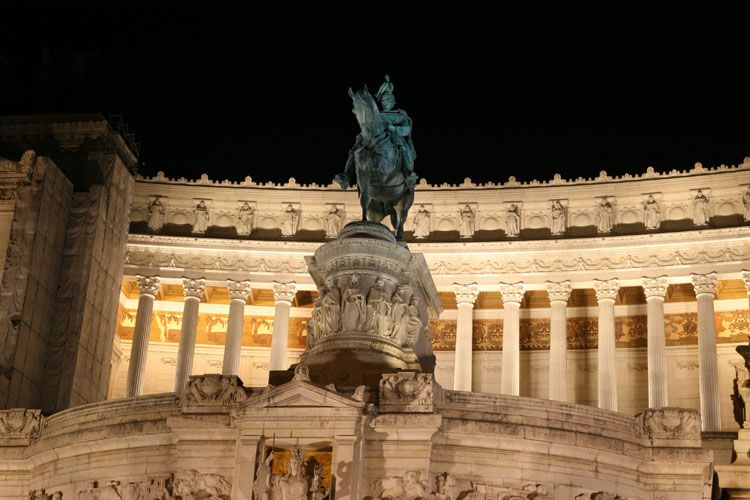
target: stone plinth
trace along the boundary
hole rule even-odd
[[[406,370],[432,372],[434,360],[429,340],[428,319],[437,318],[441,309],[439,297],[423,257],[396,243],[392,234],[383,225],[367,222],[355,222],[343,228],[338,239],[319,247],[314,256],[306,258],[308,268],[321,293],[308,324],[308,349],[300,360],[310,368],[312,379],[321,384],[335,383],[336,387],[351,388],[363,384],[377,389],[382,373]]]

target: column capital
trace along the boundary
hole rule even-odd
[[[619,289],[618,279],[614,279],[606,280],[593,280],[593,287],[596,293],[596,296],[598,301],[606,299],[615,300]]]
[[[743,280],[748,294],[750,297],[750,271],[746,270],[743,270],[741,274]]]
[[[470,284],[465,284],[453,283],[453,291],[455,295],[456,300],[457,304],[466,303],[473,305],[479,293],[478,288],[476,283]]]
[[[191,297],[196,298],[200,300],[203,296],[205,289],[206,283],[205,279],[197,279],[183,278],[183,293],[186,298]]]
[[[662,276],[658,277],[642,277],[642,285],[646,298],[655,297],[664,298],[669,285],[666,276]]]
[[[718,280],[715,272],[704,274],[692,274],[691,279],[696,296],[702,294],[709,294],[713,296],[716,290]]]
[[[272,286],[274,293],[274,298],[276,303],[283,302],[287,302],[291,303],[295,297],[296,291],[296,283],[294,282],[283,283],[274,281]]]
[[[155,276],[151,277],[137,275],[136,278],[140,291],[140,295],[150,295],[155,297],[159,290],[160,284],[160,278]]]
[[[519,282],[515,283],[500,283],[500,291],[504,303],[516,303],[520,304],[522,302],[524,295],[524,290],[523,283]]]
[[[556,282],[552,282],[548,281],[546,284],[550,302],[558,302],[558,301],[567,303],[569,299],[571,292],[571,288],[570,281]]]
[[[229,291],[230,300],[239,300],[246,301],[249,294],[251,290],[251,282],[246,280],[242,281],[227,280],[227,287]]]

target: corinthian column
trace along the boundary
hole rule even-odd
[[[222,370],[222,375],[239,375],[244,314],[244,310],[248,294],[251,292],[251,285],[250,281],[239,281],[227,280],[227,287],[229,292],[230,298],[229,316],[228,321]]]
[[[463,391],[472,391],[472,331],[473,311],[474,303],[478,294],[477,283],[469,285],[454,284],[453,289],[456,298],[458,311],[457,322],[454,373],[454,390]]]
[[[598,305],[598,407],[602,408],[617,411],[617,377],[615,338],[614,305],[619,286],[616,279],[606,280],[594,280],[594,288],[596,293]]]
[[[551,308],[551,315],[549,377],[549,400],[567,401],[567,324],[566,309],[571,290],[570,281],[558,282],[560,283],[547,282],[547,287]]]
[[[742,272],[742,278],[744,282],[748,296],[749,300],[750,298],[750,271],[744,270]]]
[[[194,356],[197,326],[199,315],[199,305],[205,289],[205,279],[192,279],[184,278],[183,282],[184,304],[176,370],[174,389],[176,393],[181,392],[187,382],[189,375],[191,375]]]
[[[718,391],[718,378],[717,355],[714,316],[714,306],[713,301],[717,283],[716,272],[702,275],[692,275],[691,277],[697,300],[698,332],[699,378],[700,399],[702,430],[707,431],[720,431],[720,403]]]
[[[126,397],[139,396],[143,391],[143,383],[147,358],[150,328],[152,319],[153,303],[159,288],[159,277],[147,277],[138,275],[136,279],[140,289],[140,293],[130,357],[126,390]]]
[[[519,316],[520,303],[523,299],[524,291],[522,283],[509,284],[501,283],[500,290],[503,301],[504,312],[503,337],[501,394],[520,395],[520,359]]]
[[[288,369],[287,362],[288,334],[289,325],[290,307],[296,293],[296,286],[295,282],[285,283],[274,282],[273,286],[275,302],[275,310],[272,340],[270,358],[269,370],[284,370]]]
[[[642,281],[647,303],[647,341],[649,408],[659,408],[668,406],[667,374],[665,340],[664,303],[664,299],[668,286],[666,277],[660,277],[654,278],[644,277]]]

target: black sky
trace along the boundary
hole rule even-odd
[[[418,157],[415,170],[432,182],[458,182],[467,176],[477,181],[546,178],[559,171],[564,177],[595,176],[602,168],[611,174],[640,173],[650,164],[660,171],[691,168],[697,160],[708,166],[737,163],[750,154],[750,59],[746,37],[731,27],[704,20],[667,32],[668,23],[649,21],[647,16],[615,26],[612,17],[604,16],[574,24],[557,16],[576,16],[583,13],[532,11],[522,19],[480,12],[460,21],[444,11],[441,20],[395,21],[341,22],[342,10],[319,13],[319,18],[289,20],[282,11],[271,15],[224,11],[220,13],[130,10],[102,12],[70,9],[43,13],[13,12],[0,16],[0,114],[96,112],[122,115],[141,145],[141,172],[150,176],[161,169],[170,177],[196,177],[205,171],[212,178],[284,180],[293,175],[299,182],[328,182],[342,167],[357,130],[346,89],[366,84],[376,90],[386,72],[393,78],[398,105],[411,114]]]

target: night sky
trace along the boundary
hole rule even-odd
[[[441,22],[382,21],[382,10],[375,23],[343,23],[333,19],[342,13],[322,13],[323,21],[287,21],[283,15],[208,14],[200,12],[148,11],[94,12],[70,9],[51,13],[6,12],[0,18],[0,114],[95,112],[121,115],[140,144],[140,172],[150,176],[162,169],[169,177],[197,177],[205,171],[212,178],[284,181],[292,175],[299,182],[328,182],[341,169],[358,130],[346,88],[367,84],[374,93],[388,72],[395,84],[396,105],[406,110],[414,121],[413,137],[418,156],[414,170],[431,182],[501,181],[514,174],[519,180],[548,179],[557,171],[565,177],[593,177],[603,168],[611,174],[641,173],[650,165],[660,171],[691,168],[697,160],[708,166],[739,163],[750,154],[750,61],[745,33],[725,24],[714,34],[701,25],[684,25],[681,32],[666,32],[659,22],[612,26],[612,18],[581,27],[558,21],[557,13],[534,13],[520,21],[510,17],[487,19],[481,11],[468,21],[451,20],[449,11]]]

